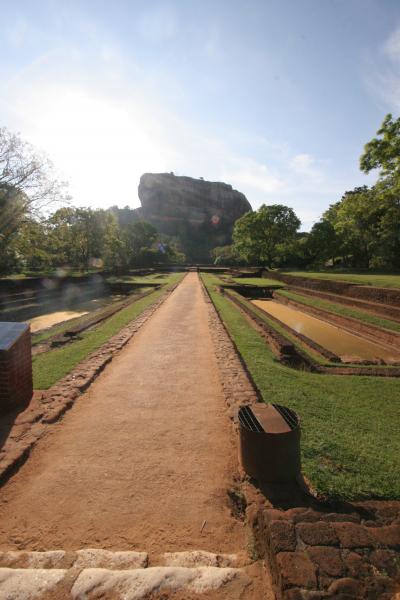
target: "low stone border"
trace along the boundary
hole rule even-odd
[[[331,279],[314,279],[310,277],[295,276],[289,275],[274,271],[267,271],[262,274],[269,278],[276,279],[292,286],[305,289],[309,289],[337,294],[370,302],[379,303],[385,305],[392,305],[398,308],[400,301],[400,289],[394,288],[386,288],[354,283]]]
[[[338,325],[349,332],[357,335],[359,333],[372,341],[378,340],[392,347],[399,355],[400,339],[400,333],[381,328],[375,325],[359,321],[354,318],[338,315],[329,311],[309,305],[297,300],[292,299],[278,293],[272,297],[280,303],[286,305],[291,306],[304,312],[317,317],[331,324]]]
[[[251,404],[259,400],[259,394],[248,370],[227,331],[215,308],[207,289],[200,278],[208,310],[208,318],[209,326],[219,369],[221,374],[222,385],[226,403],[227,403],[230,417],[236,421],[237,412],[240,405],[246,403]]]
[[[281,363],[297,368],[305,370],[318,371],[320,365],[307,354],[298,349],[293,343],[278,332],[263,319],[261,315],[262,311],[258,307],[251,304],[247,298],[239,299],[230,292],[226,292],[221,287],[221,292],[225,294],[238,308],[266,341]],[[302,335],[294,332],[302,342],[328,359],[335,360],[340,360],[336,355],[332,354]],[[268,315],[268,318],[280,325],[289,332],[292,333],[290,328],[271,315]]]
[[[370,313],[400,322],[400,308],[390,305],[380,304],[378,303],[340,295],[332,293],[298,287],[291,285],[285,288],[286,289],[303,295],[315,297],[352,308],[364,310]]]
[[[91,384],[114,357],[130,340],[134,335],[175,289],[180,282],[178,282],[147,308],[137,317],[79,364],[67,375],[46,392],[35,392],[34,396],[29,407],[17,416],[14,422],[10,422],[7,440],[0,451],[0,483],[6,481],[25,461],[33,448],[46,431],[49,425],[58,421],[67,410],[73,405],[76,400]],[[12,421],[13,415],[6,415],[2,424],[2,428],[7,427],[7,418]]]
[[[278,600],[317,600],[325,598],[340,599],[371,599],[390,600],[400,585],[400,502],[372,502],[361,505],[353,504],[346,513],[330,512],[304,507],[297,507],[286,510],[265,507],[257,513],[256,525],[258,539],[265,554],[269,559]]]
[[[256,558],[267,558],[266,567],[274,588],[277,600],[321,600],[327,598],[334,600],[392,600],[396,590],[400,590],[400,501],[378,501],[330,504],[318,501],[301,486],[268,486],[263,489],[255,487],[243,473],[242,489],[246,499],[246,519],[253,532],[253,553]],[[218,363],[222,376],[225,396],[231,417],[235,419],[239,405],[257,402],[260,395],[240,356],[236,347],[211,300],[207,289],[203,286],[209,307],[209,323]]]
[[[257,313],[258,309],[249,303],[245,297],[241,302],[228,292],[226,294],[229,298],[249,319],[253,326],[257,329],[281,362],[295,368],[305,369],[322,374],[367,376],[384,377],[400,377],[400,368],[397,366],[377,366],[366,364],[360,367],[341,364],[320,365],[309,355],[295,347],[289,340],[287,340],[266,323]],[[340,362],[340,359],[308,338],[296,332],[286,325],[271,315],[267,315],[269,319],[277,323],[309,347],[332,361],[336,360]],[[280,353],[276,340],[283,340],[286,345],[287,351]]]

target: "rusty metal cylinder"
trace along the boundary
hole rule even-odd
[[[240,408],[238,413],[240,437],[240,454],[242,466],[247,474],[259,482],[276,483],[288,483],[293,482],[297,479],[301,472],[300,445],[300,432],[299,419],[296,413],[290,409],[277,404],[266,404],[260,403],[251,406],[245,405]]]

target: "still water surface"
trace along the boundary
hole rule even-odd
[[[252,303],[290,327],[297,332],[307,337],[340,357],[350,356],[370,360],[376,359],[391,360],[399,360],[399,354],[392,350],[381,346],[370,341],[352,334],[336,326],[291,307],[272,300],[253,300]]]

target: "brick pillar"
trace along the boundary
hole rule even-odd
[[[4,413],[27,405],[31,399],[33,394],[31,342],[30,328],[29,324],[23,323],[18,323],[0,322],[0,413]]]

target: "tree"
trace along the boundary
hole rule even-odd
[[[351,264],[356,267],[368,268],[379,243],[379,223],[385,208],[381,200],[377,196],[375,189],[362,186],[345,193],[337,207],[336,214],[333,225],[336,233],[341,242],[341,250]]]
[[[56,178],[53,165],[45,155],[39,153],[28,143],[22,140],[19,135],[13,134],[3,127],[0,131],[0,188],[7,199],[18,193],[23,200],[25,212],[36,212],[55,202],[65,200],[65,183],[61,182]]]
[[[211,255],[214,260],[214,265],[220,265],[231,266],[236,265],[241,261],[235,252],[233,245],[227,245],[225,246],[220,246],[216,247],[211,251]]]
[[[334,264],[335,258],[340,251],[340,247],[339,238],[332,223],[327,217],[323,218],[313,225],[307,240],[307,245],[309,253],[310,262],[322,266],[329,260]]]
[[[283,205],[262,205],[258,211],[248,213],[236,221],[234,226],[233,237],[235,251],[244,259],[248,262],[256,262],[271,267],[278,254],[277,249],[278,245],[293,239],[301,223],[292,209]]]
[[[49,159],[35,151],[31,145],[23,141],[18,135],[10,133],[6,128],[0,128],[0,272],[5,272],[11,268],[14,261],[10,261],[10,254],[14,239],[19,230],[30,215],[38,215],[44,208],[55,202],[66,200],[65,189],[65,184],[58,181],[54,174],[54,169]]]
[[[400,175],[400,118],[394,120],[391,114],[387,114],[380,128],[377,132],[378,137],[374,138],[364,146],[364,152],[360,158],[360,167],[363,172],[367,173],[376,168],[380,168],[380,177],[383,178],[394,175],[397,179]]]

